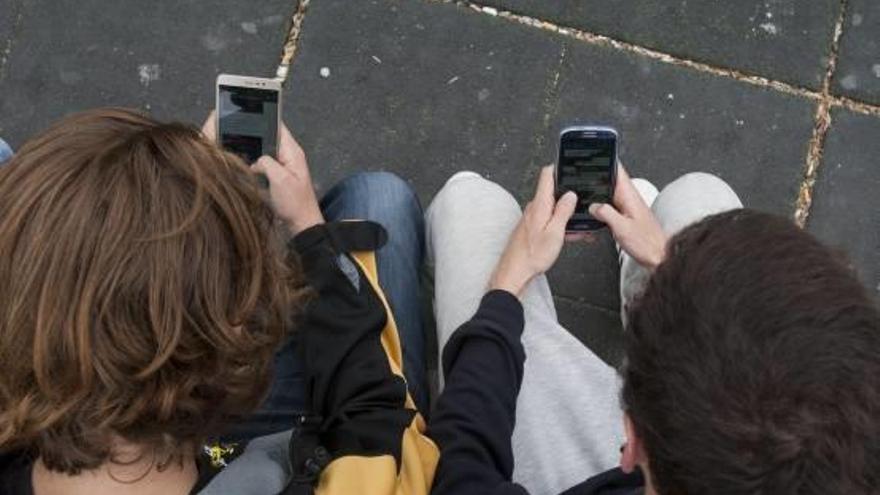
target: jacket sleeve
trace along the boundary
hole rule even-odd
[[[383,244],[387,235],[379,225],[369,222],[342,222],[316,226],[301,233],[292,240],[292,246],[298,254],[309,286],[313,292],[296,332],[306,377],[306,390],[312,415],[301,419],[302,424],[291,440],[291,470],[302,486],[316,481],[322,469],[335,459],[349,455],[373,456],[392,455],[400,467],[401,433],[413,419],[415,411],[405,408],[406,386],[403,379],[392,372],[380,340],[387,316],[384,306],[361,270],[347,252],[375,250]]]
[[[478,310],[472,319],[456,330],[443,351],[443,363],[446,385],[429,424],[428,434],[439,444],[441,455],[432,493],[436,495],[499,494],[523,495],[527,493],[522,486],[512,483],[513,459],[511,439],[515,422],[516,402],[522,380],[525,355],[520,339],[524,326],[523,309],[516,297],[506,291],[492,291],[484,296]]]

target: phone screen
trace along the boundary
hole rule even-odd
[[[219,99],[218,97],[219,131],[220,143],[226,149],[241,156],[247,163],[255,163],[261,155],[276,156],[278,129],[278,92],[274,90],[223,85],[219,85]]]
[[[571,230],[577,230],[580,222],[585,229],[602,225],[592,225],[598,223],[588,212],[589,205],[593,203],[608,203],[612,201],[614,184],[614,170],[616,159],[616,136],[609,132],[583,131],[569,131],[562,136],[557,171],[557,187],[559,194],[573,190],[578,196],[578,203],[570,222]]]

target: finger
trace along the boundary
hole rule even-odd
[[[269,180],[270,184],[279,182],[287,173],[283,166],[274,159],[265,155],[259,158],[258,161],[253,164],[251,168],[253,172],[264,174]]]
[[[649,208],[641,196],[628,173],[625,169],[622,164],[618,164],[617,181],[613,203],[625,214],[631,215],[649,210]]]
[[[567,223],[573,214],[577,203],[577,196],[574,192],[570,191],[564,194],[555,205],[553,215],[549,222],[548,226],[552,231],[564,234]]]
[[[553,198],[554,186],[554,170],[553,166],[545,166],[540,169],[535,195],[535,199],[540,199]]]
[[[537,204],[538,213],[548,218],[552,213],[555,202],[554,195],[554,169],[552,165],[542,167],[539,174],[533,203]]]
[[[202,126],[201,129],[202,134],[208,139],[213,142],[216,141],[216,111],[212,110],[209,114]]]
[[[304,155],[304,153],[300,145],[296,140],[286,125],[282,122],[279,134],[278,159],[285,166],[292,163],[295,163],[298,157]]]
[[[611,205],[606,203],[594,203],[589,205],[589,213],[595,218],[607,224],[613,232],[617,232],[623,229],[627,220],[622,214]]]

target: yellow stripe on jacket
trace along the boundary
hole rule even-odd
[[[347,456],[335,459],[323,470],[316,493],[320,495],[360,494],[367,495],[427,495],[430,491],[439,458],[439,450],[435,443],[425,435],[426,423],[418,412],[409,426],[403,432],[400,471],[392,455],[370,457],[362,456]],[[389,306],[379,283],[374,252],[356,252],[351,254],[358,264],[384,305],[388,318],[381,336],[381,341],[393,373],[403,378],[403,354],[397,327]],[[416,405],[408,392],[404,406],[415,411]]]

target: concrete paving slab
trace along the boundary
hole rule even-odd
[[[685,173],[699,171],[714,173],[729,182],[747,206],[791,216],[801,177],[807,146],[813,127],[814,102],[729,79],[716,77],[605,48],[567,41],[554,101],[546,118],[549,136],[570,123],[602,123],[614,126],[621,133],[620,154],[632,176],[647,178],[660,188]],[[606,232],[602,241],[590,246],[568,248],[551,276],[553,287],[559,294],[611,309],[618,308],[616,268],[617,255]]]
[[[425,206],[452,173],[470,168],[516,192],[523,178],[545,155],[538,144],[543,137],[542,106],[545,89],[551,85],[561,41],[543,32],[482,15],[452,5],[384,0],[362,1],[325,0],[312,2],[305,20],[298,54],[288,86],[286,119],[309,156],[313,176],[319,189],[325,189],[353,170],[390,170],[411,181]]]
[[[425,203],[454,171],[472,168],[501,183],[523,201],[531,196],[537,165],[553,161],[558,130],[570,122],[604,122],[617,126],[623,134],[622,157],[636,175],[646,176],[661,186],[688,171],[704,170],[719,174],[731,183],[751,206],[791,215],[812,126],[814,104],[802,99],[587,44],[450,5],[375,1],[353,4],[328,0],[311,4],[289,88],[287,118],[309,155],[315,179],[323,189],[349,172],[362,169],[390,169],[411,180]],[[616,313],[619,307],[617,258],[612,239],[605,232],[594,245],[569,245],[549,276],[555,292],[569,302],[559,308],[560,319],[575,323],[581,312],[574,306],[593,307]],[[620,323],[605,318],[608,329]]]
[[[844,95],[876,104],[880,104],[880,4],[875,0],[849,0],[844,28],[840,43],[839,60],[833,83],[835,93]]]
[[[835,110],[832,114],[832,126],[826,139],[823,162],[814,191],[813,202],[807,224],[807,229],[824,241],[845,251],[866,285],[875,295],[880,296],[880,193],[880,169],[876,158],[880,155],[880,118],[861,115],[843,110]]]
[[[5,57],[3,52],[6,48],[12,36],[14,27],[18,18],[21,14],[22,6],[22,0],[5,0],[0,6],[0,61],[2,61]]]
[[[799,85],[816,89],[820,88],[831,44],[833,28],[838,14],[839,0],[748,0],[726,1],[702,0],[672,0],[648,2],[637,0],[483,0],[482,3],[637,44],[676,55],[726,67],[734,68]]]
[[[4,0],[0,5],[0,81],[2,81],[5,71],[6,64],[14,44],[16,36],[20,29],[21,22],[24,16],[26,9],[29,5],[22,0]]]
[[[242,73],[272,77],[279,60],[288,22],[297,5],[297,0],[266,0],[259,2],[224,0],[206,2],[109,2],[98,0],[64,0],[49,2],[26,2],[27,11],[5,68],[5,75],[0,84],[0,134],[17,147],[25,138],[67,113],[97,106],[117,105],[143,108],[161,117],[201,122],[213,106],[214,78],[220,72]]]

